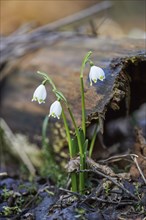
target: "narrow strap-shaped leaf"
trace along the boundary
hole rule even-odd
[[[77,155],[79,151],[79,149],[77,139],[76,137],[75,137],[71,139],[72,153],[73,158],[74,157],[77,156]]]

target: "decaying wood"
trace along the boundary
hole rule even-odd
[[[143,94],[145,94],[146,86],[145,88],[146,79],[144,75],[144,67],[146,60],[144,48],[144,41],[126,39],[119,41],[108,40],[101,38],[76,37],[76,38],[65,41],[61,41],[57,44],[50,47],[43,48],[34,53],[28,54],[14,62],[9,62],[5,69],[9,73],[9,77],[3,87],[2,94],[1,115],[14,131],[24,132],[34,139],[36,141],[40,141],[42,122],[46,114],[49,114],[49,107],[52,102],[56,100],[49,87],[47,87],[48,95],[45,105],[40,105],[31,101],[34,90],[40,84],[42,79],[35,73],[38,70],[46,72],[53,80],[59,90],[63,92],[72,108],[78,125],[81,123],[81,103],[80,90],[79,73],[81,62],[87,51],[92,50],[93,52],[92,59],[96,65],[101,66],[106,71],[106,80],[103,82],[99,82],[91,88],[89,85],[88,76],[89,66],[87,66],[84,74],[86,106],[87,126],[94,120],[100,117],[101,121],[101,125],[106,113],[107,109],[112,108],[115,110],[120,108],[119,107],[120,102],[126,98],[128,94],[129,83],[127,75],[129,74],[135,82],[138,78],[138,82],[141,88],[135,93],[140,93],[140,89],[143,89]],[[65,136],[64,130],[57,120],[57,129],[54,129],[54,119],[49,124],[49,131],[55,133],[50,135],[50,142],[55,139],[58,148],[62,143],[61,139],[64,140]],[[143,96],[138,101],[137,105],[142,104],[145,100]],[[67,115],[68,122],[71,128],[71,121],[69,115]],[[136,69],[140,63],[140,70]],[[136,72],[130,72],[131,69]],[[128,68],[130,66],[130,71]]]

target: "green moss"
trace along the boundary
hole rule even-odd
[[[5,202],[11,195],[12,197],[13,191],[11,190],[6,189],[6,187],[5,187],[2,192],[2,196]]]
[[[3,207],[2,215],[7,216],[19,214],[21,211],[21,209],[17,206],[12,207],[6,206]]]

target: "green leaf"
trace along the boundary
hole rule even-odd
[[[44,120],[43,122],[42,131],[42,144],[45,148],[46,143],[46,139],[47,133],[48,123],[49,119],[48,115],[47,115]]]
[[[88,146],[88,139],[86,139],[83,146],[84,150],[84,151],[85,157],[87,152]]]
[[[85,141],[85,139],[83,131],[80,127],[79,130],[79,134],[81,141],[82,147],[84,145]]]
[[[77,139],[77,137],[75,137],[71,139],[71,143],[72,153],[72,157],[76,156],[79,151]]]

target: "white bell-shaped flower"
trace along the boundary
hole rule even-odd
[[[34,92],[33,96],[32,101],[38,101],[39,104],[44,103],[45,103],[45,100],[47,96],[47,94],[45,86],[42,84],[38,86]]]
[[[53,102],[50,108],[49,118],[51,116],[55,118],[58,117],[56,118],[60,119],[60,116],[62,112],[62,107],[59,101],[56,100],[54,103]]]
[[[103,81],[105,78],[105,74],[103,70],[99,67],[95,66],[91,66],[89,76],[90,84],[92,87],[92,80],[95,84],[99,78],[100,81]]]

